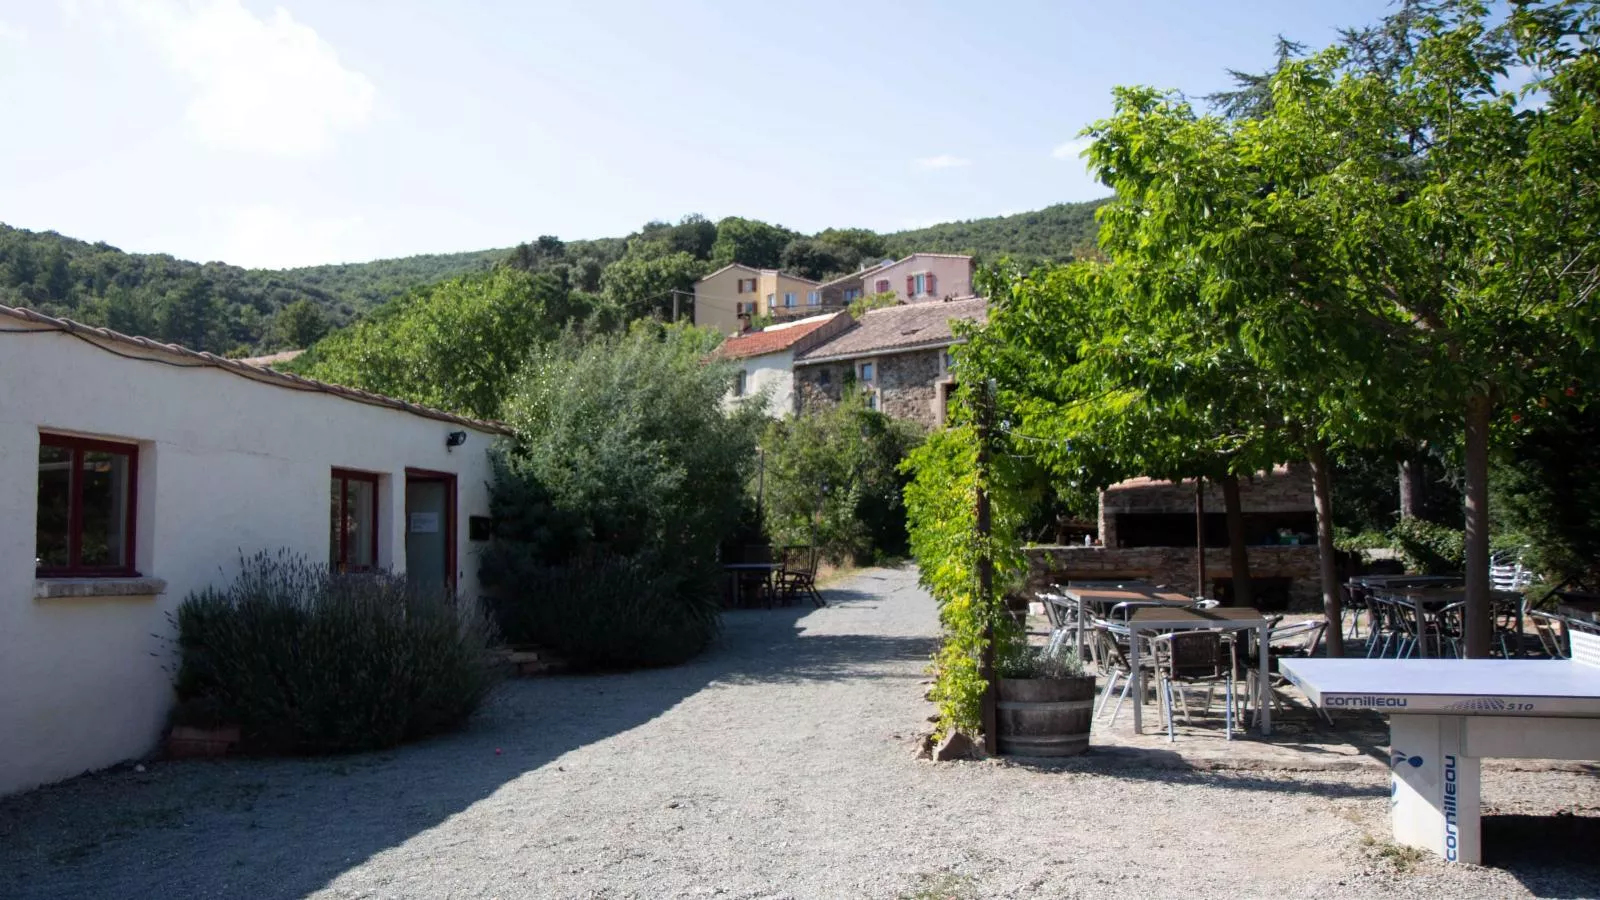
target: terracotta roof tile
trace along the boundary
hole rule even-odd
[[[787,350],[799,343],[802,339],[833,322],[839,316],[847,314],[841,312],[822,316],[815,316],[792,323],[769,327],[765,329],[732,337],[723,342],[712,354],[715,359],[743,359]]]
[[[801,354],[797,362],[810,363],[867,356],[875,354],[949,345],[957,341],[950,326],[951,319],[986,321],[987,301],[979,296],[945,301],[922,302],[875,309],[867,312],[854,328]]]

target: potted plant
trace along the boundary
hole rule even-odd
[[[1088,749],[1097,679],[1086,674],[1077,653],[1069,649],[1032,648],[1020,637],[1000,649],[996,659],[998,698],[996,721],[998,748],[1001,754],[1037,757],[1059,757],[1081,754]]]

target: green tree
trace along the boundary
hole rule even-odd
[[[767,531],[778,544],[818,546],[833,561],[862,560],[904,555],[908,550],[902,494],[908,479],[898,470],[906,454],[922,440],[920,429],[867,408],[863,394],[851,393],[843,402],[803,416],[772,422],[763,438],[764,468],[760,482]]]
[[[161,305],[159,323],[162,339],[195,350],[210,351],[219,349],[221,309],[210,284],[198,276],[191,276],[166,292]]]
[[[530,349],[555,336],[573,321],[566,316],[568,296],[553,276],[504,267],[491,273],[456,279],[416,292],[379,314],[328,336],[293,364],[292,369],[308,376],[484,418],[494,417]]]
[[[783,251],[790,240],[798,236],[788,229],[756,220],[728,216],[716,224],[717,235],[711,251],[712,269],[735,262],[759,268],[777,268],[780,264]]]
[[[693,294],[694,283],[705,273],[707,264],[684,252],[676,252],[654,257],[627,255],[606,267],[601,277],[601,290],[607,301],[629,319],[650,315],[670,319],[674,297],[678,297],[680,317],[687,320],[689,313],[689,299]]]
[[[276,346],[292,349],[306,349],[326,335],[329,326],[320,307],[305,299],[300,299],[279,310],[274,317],[272,329]]]

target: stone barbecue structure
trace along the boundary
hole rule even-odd
[[[1069,580],[1145,580],[1196,594],[1196,517],[1194,480],[1175,483],[1142,478],[1115,484],[1100,494],[1099,546],[1042,546],[1027,549],[1029,594]],[[1264,609],[1293,610],[1316,609],[1321,603],[1314,507],[1309,468],[1286,465],[1241,481],[1241,502],[1256,605]],[[1206,595],[1229,601],[1232,577],[1227,528],[1220,485],[1208,484],[1204,488]]]

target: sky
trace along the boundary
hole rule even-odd
[[[571,239],[627,235],[649,220],[742,215],[812,232],[831,226],[899,230],[946,221],[1013,213],[1107,194],[1085,173],[1078,133],[1111,111],[1113,86],[1142,83],[1199,96],[1229,85],[1226,69],[1263,70],[1277,33],[1319,47],[1333,42],[1336,27],[1376,21],[1387,0],[1065,0],[962,2],[643,0],[0,0],[0,222],[180,258],[274,268],[510,246],[548,233]]]

